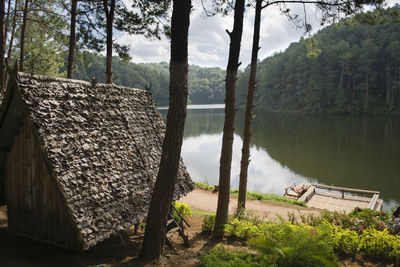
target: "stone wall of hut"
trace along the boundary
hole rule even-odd
[[[32,238],[70,248],[77,249],[81,248],[80,236],[67,209],[56,181],[49,172],[44,155],[33,133],[29,120],[25,119],[23,125],[15,136],[13,144],[11,149],[7,155],[5,166],[5,182],[8,213],[8,223],[10,231]]]

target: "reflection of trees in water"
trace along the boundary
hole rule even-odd
[[[382,192],[385,199],[394,198],[399,198],[397,189],[400,188],[400,117],[374,116],[352,116],[299,114],[293,113],[281,114],[273,113],[267,114],[258,114],[254,120],[252,143],[258,147],[265,149],[272,157],[299,174],[318,179],[321,183],[352,187],[378,190]],[[243,130],[243,115],[239,111],[236,123],[236,131],[241,137]]]
[[[190,137],[194,137],[198,136],[202,134],[217,134],[222,132],[224,120],[224,109],[201,109],[197,110],[193,109],[191,110],[187,110],[187,115],[185,125],[185,129],[184,136],[185,138]]]

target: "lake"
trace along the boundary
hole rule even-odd
[[[319,183],[338,186],[380,191],[386,209],[400,202],[400,116],[368,115],[341,115],[286,113],[257,113],[253,123],[253,131],[248,179],[248,190],[253,191],[283,195],[285,187],[293,181],[297,184],[303,182]],[[184,139],[182,150],[182,157],[193,180],[197,181],[206,182],[212,185],[218,184],[220,154],[222,142],[222,132],[224,120],[224,105],[197,105],[188,107]],[[244,111],[239,110],[236,116],[231,177],[231,188],[238,188],[244,117]],[[167,110],[160,110],[161,114],[166,115]]]

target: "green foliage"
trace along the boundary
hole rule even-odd
[[[60,68],[64,63],[62,52],[62,47],[57,41],[49,39],[49,36],[43,31],[40,28],[37,24],[27,24],[27,32],[25,38],[25,56],[24,71],[31,73],[54,76],[65,76],[67,73],[59,73]]]
[[[213,212],[205,210],[199,209],[193,207],[192,210],[192,216],[201,217],[205,216],[209,216],[215,213],[213,213]]]
[[[251,238],[255,238],[263,235],[264,233],[270,225],[264,222],[249,220],[246,220],[235,218],[228,223],[225,227],[224,231],[230,236],[240,240],[247,240]]]
[[[331,213],[327,212],[322,214],[321,219],[326,221],[334,225],[340,226],[341,228],[353,230],[359,233],[368,228],[373,228],[381,231],[388,228],[391,220],[391,217],[389,213],[382,211],[374,211],[370,209],[360,210],[361,211],[355,210],[348,214],[336,212]]]
[[[250,253],[248,251],[236,249],[237,250],[231,250],[227,249],[220,245],[217,245],[201,257],[199,264],[200,266],[209,267],[218,267],[241,266],[245,267],[250,266],[272,266],[272,263],[265,257],[258,255]]]
[[[190,206],[187,204],[183,202],[175,202],[174,205],[176,209],[182,217],[186,219],[187,217],[192,215],[192,211]],[[175,220],[179,223],[181,219],[179,215],[174,211],[173,211],[172,215]]]
[[[195,182],[195,187],[200,189],[207,190],[212,190],[215,188],[207,183],[199,182]]]
[[[400,32],[400,23],[387,22],[380,25],[368,25],[356,22],[348,26],[344,22],[326,27],[311,38],[307,39],[302,38],[299,42],[293,43],[283,52],[275,54],[265,59],[258,64],[258,84],[254,104],[256,109],[271,111],[292,111],[315,112],[350,113],[370,112],[379,113],[400,113],[400,95],[399,86],[396,82],[400,76],[400,64],[398,44]],[[248,66],[242,75],[238,75],[237,94],[238,105],[245,106],[250,68]],[[386,15],[393,17],[390,13],[399,13],[400,7],[370,12],[377,18],[382,18]]]
[[[211,233],[213,230],[213,229],[215,222],[215,212],[214,214],[205,216],[202,221],[202,225],[201,228],[203,232],[207,232]]]
[[[349,214],[334,212],[333,213],[327,212],[322,213],[320,217],[315,217],[311,215],[306,217],[304,216],[301,217],[301,222],[298,222],[294,219],[293,214],[289,216],[292,223],[299,225],[304,224],[312,226],[316,226],[325,225],[329,227],[332,235],[332,245],[336,253],[340,255],[351,255],[360,254],[366,257],[379,260],[400,261],[400,237],[396,231],[392,228],[394,217],[389,213],[382,211],[375,211],[368,209],[364,210],[355,210]]]
[[[387,230],[380,231],[373,228],[369,228],[360,235],[359,244],[359,250],[361,254],[371,258],[377,259],[388,260],[395,260],[400,261],[400,236],[394,235],[389,234]]]
[[[400,236],[390,234],[387,229],[382,230],[378,230],[372,227],[367,228],[360,233],[356,231],[348,229],[344,229],[338,226],[330,224],[328,222],[324,223],[331,228],[332,236],[332,244],[337,254],[353,255],[358,253],[364,256],[375,260],[394,261],[400,261]]]
[[[321,52],[320,48],[319,50],[318,47],[318,42],[316,39],[312,38],[309,38],[305,40],[305,44],[307,49],[307,56],[310,58],[317,58]]]
[[[380,224],[373,221],[378,217],[381,221],[384,220],[390,221],[390,216],[382,212],[375,212],[366,210],[352,214],[348,216],[338,213],[333,213],[332,215],[324,214],[320,217],[316,217],[310,216],[301,218],[301,222],[294,221],[286,222],[282,219],[278,224],[250,218],[241,219],[235,218],[225,227],[225,232],[229,237],[244,241],[248,241],[250,247],[259,251],[264,255],[269,255],[269,259],[280,266],[315,266],[336,265],[333,255],[333,251],[338,255],[351,255],[360,254],[365,257],[376,260],[389,261],[393,262],[400,261],[400,236],[390,233],[388,229],[381,228]],[[366,222],[369,226],[359,231],[359,227],[354,227],[351,222],[358,223]],[[311,250],[315,258],[312,257],[308,254]],[[354,218],[357,220],[352,221],[348,218]],[[306,262],[301,265],[300,262]]]
[[[118,85],[122,85],[130,87],[143,89],[151,85],[150,91],[157,106],[164,106],[168,105],[169,99],[169,64],[165,62],[157,63],[145,63],[136,64],[131,62],[127,62],[115,57],[113,60],[113,76],[115,79],[114,83]],[[188,80],[189,92],[188,101],[193,104],[208,104],[223,103],[225,94],[224,85],[225,72],[219,68],[203,68],[192,64],[189,68]],[[97,54],[90,54],[86,53],[83,57],[76,60],[76,67],[73,74],[74,78],[89,81],[95,76],[101,84],[105,81],[105,57]]]
[[[331,235],[328,227],[322,225],[316,228],[305,225],[295,225],[283,222],[280,224],[274,225],[265,232],[264,236],[254,239],[249,242],[251,248],[258,250],[264,255],[268,255],[279,266],[337,266],[335,257],[331,243]]]
[[[57,14],[60,8],[59,1],[51,0],[47,1],[39,0],[29,2],[29,11],[27,14],[27,19],[24,42],[24,72],[56,76],[66,76],[60,69],[64,63],[64,56],[66,45],[67,36],[65,34],[65,30],[69,28],[65,18]],[[16,59],[19,59],[20,51],[22,24],[22,20],[18,17],[16,20],[16,28],[14,44],[12,48],[12,53],[8,64],[13,65]],[[23,9],[22,3],[17,3],[17,9]]]
[[[355,231],[348,229],[344,229],[334,225],[327,223],[331,228],[332,234],[332,244],[335,251],[339,254],[344,255],[342,254],[349,255],[354,255],[358,252],[359,242],[359,235]]]

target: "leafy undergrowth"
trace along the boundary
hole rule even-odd
[[[266,201],[270,201],[284,203],[301,206],[307,206],[302,202],[300,202],[286,197],[280,196],[273,194],[268,194],[256,192],[247,192],[246,194],[246,198],[249,199]],[[202,189],[205,190],[214,190],[214,186],[208,185],[210,184],[200,182],[196,182],[195,184],[196,188]],[[230,190],[231,195],[236,196],[238,196],[238,189],[233,189],[235,190]]]
[[[273,263],[269,261],[268,257],[264,257],[257,254],[249,253],[249,251],[241,249],[228,249],[221,245],[217,245],[201,258],[199,264],[201,266],[225,267],[232,266],[246,267],[247,266],[269,266]]]
[[[217,247],[203,255],[200,262],[201,266],[338,266],[337,258],[353,258],[359,255],[366,259],[382,263],[399,265],[400,261],[400,233],[395,228],[395,218],[389,213],[366,210],[358,210],[349,214],[339,213],[325,213],[320,217],[301,217],[300,221],[296,221],[293,217],[290,221],[269,222],[247,216],[232,219],[225,227],[225,234],[229,240],[237,240],[254,251],[238,251]],[[206,216],[203,220],[203,230],[211,232],[215,216]],[[250,260],[252,265],[246,265]]]

